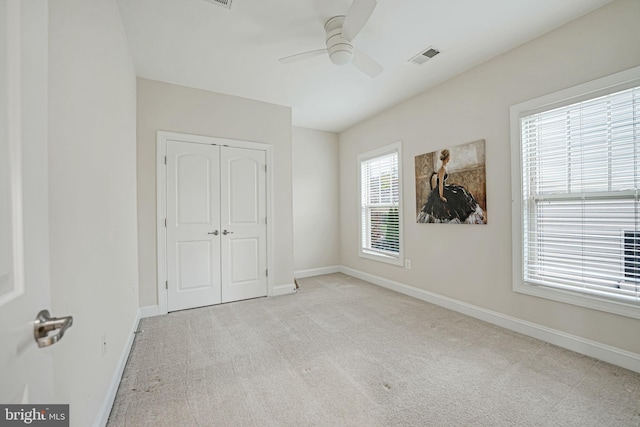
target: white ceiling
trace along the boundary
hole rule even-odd
[[[373,80],[351,65],[336,66],[324,55],[292,64],[281,64],[277,58],[325,47],[324,22],[332,16],[345,14],[352,0],[234,0],[230,10],[203,0],[118,0],[120,10],[138,76],[292,107],[294,126],[339,132],[366,118],[419,93],[472,67],[610,2],[608,0],[380,0],[368,23],[354,41],[355,46],[379,62],[386,70]],[[440,55],[420,66],[411,63],[407,60],[432,45],[440,49]]]

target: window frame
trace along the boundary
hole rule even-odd
[[[402,183],[403,179],[402,170],[402,143],[400,141],[362,153],[357,156],[358,214],[358,251],[359,257],[398,266],[404,266],[403,243],[403,196]],[[362,163],[376,158],[388,155],[393,153],[397,153],[398,179],[398,215],[399,229],[398,256],[387,255],[367,249],[362,245],[363,237],[362,211],[363,207],[362,200]]]
[[[585,294],[579,292],[524,282],[524,216],[522,199],[523,187],[523,168],[521,120],[524,117],[624,90],[640,85],[640,66],[534,99],[510,106],[511,144],[512,223],[512,250],[513,292],[525,294],[633,318],[640,319],[640,303],[618,300],[611,297]]]

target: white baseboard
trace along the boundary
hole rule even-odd
[[[296,292],[296,287],[294,283],[290,283],[292,284],[279,285],[272,288],[272,292],[268,295],[271,297],[283,295],[291,294]]]
[[[576,352],[640,373],[640,354],[631,352],[560,331],[510,316],[427,291],[357,270],[342,266],[340,272],[415,298],[444,307],[507,329],[515,331]]]
[[[148,306],[140,307],[140,319],[145,318],[152,317],[160,315],[159,306],[157,305],[152,305]]]
[[[341,271],[341,266],[330,266],[326,267],[314,268],[310,269],[298,270],[294,272],[294,277],[297,279],[310,277],[323,275],[337,273]]]
[[[139,309],[132,326],[128,340],[122,352],[111,383],[109,388],[107,397],[99,413],[99,417],[94,424],[94,426],[101,427],[105,427],[107,423],[121,380],[134,340],[136,331],[141,318],[140,310]]]

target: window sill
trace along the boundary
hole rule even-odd
[[[525,283],[514,283],[513,290],[516,292],[556,301],[597,310],[631,318],[640,319],[640,301],[637,305],[631,302],[619,301],[602,297],[582,294],[570,291]]]
[[[396,257],[382,254],[376,252],[372,252],[361,250],[358,255],[362,258],[394,265],[399,266],[403,266],[403,261],[400,256]]]

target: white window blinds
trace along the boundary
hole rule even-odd
[[[398,152],[394,151],[380,156],[364,160],[360,162],[361,204],[361,250],[376,254],[398,258],[400,251],[400,223],[399,198]]]
[[[640,205],[639,201],[640,173],[640,86],[566,106],[526,116],[521,118],[523,249],[523,278],[526,283],[564,289],[587,294],[640,302]]]

